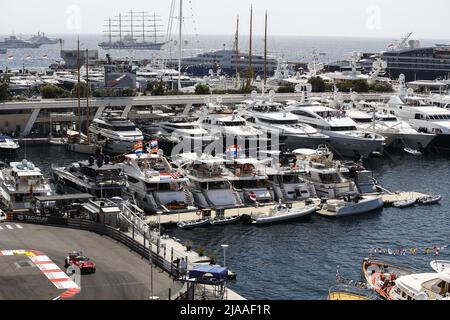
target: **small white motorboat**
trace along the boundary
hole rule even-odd
[[[177,224],[178,227],[182,229],[191,229],[208,225],[209,223],[210,225],[210,219],[208,219],[204,218],[206,219],[202,219],[191,221],[182,221],[178,223]]]
[[[417,156],[421,156],[422,154],[423,153],[419,151],[411,148],[405,148],[404,151],[412,155]]]
[[[277,205],[270,210],[269,214],[265,215],[257,216],[259,215],[252,216],[253,222],[255,224],[265,224],[274,223],[291,220],[303,218],[312,215],[316,210],[316,205],[311,205],[304,208],[294,209],[290,209],[285,205],[281,204]]]
[[[210,221],[211,225],[217,225],[215,226],[224,225],[233,224],[238,222],[241,218],[241,216],[233,216],[231,217],[217,217]]]
[[[399,201],[393,203],[393,206],[397,208],[406,208],[411,207],[415,205],[417,201],[416,199],[409,199],[405,200]]]
[[[442,196],[438,195],[436,196],[429,196],[418,199],[418,203],[422,205],[429,205],[438,203],[442,200]]]
[[[362,214],[378,210],[384,207],[384,202],[382,196],[364,196],[356,195],[352,196],[348,196],[341,199],[336,199],[328,200],[323,206],[322,210],[317,211],[321,215],[331,217],[339,217],[355,215]]]

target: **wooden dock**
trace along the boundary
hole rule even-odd
[[[423,193],[415,192],[396,192],[398,193],[388,194],[384,194],[382,195],[385,206],[390,206],[399,201],[413,200],[417,200],[424,197],[428,197],[429,195]]]

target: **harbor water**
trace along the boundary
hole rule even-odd
[[[313,216],[310,220],[259,227],[241,224],[221,227],[212,226],[187,231],[175,228],[163,230],[168,234],[179,239],[183,242],[192,241],[195,247],[201,246],[206,248],[206,253],[214,253],[219,263],[223,262],[222,244],[229,244],[226,254],[226,265],[238,274],[237,281],[231,283],[231,289],[248,299],[326,299],[329,288],[335,284],[337,267],[344,278],[360,280],[360,266],[362,259],[369,255],[369,250],[373,248],[418,248],[418,255],[394,256],[382,256],[378,257],[401,263],[409,264],[430,271],[429,262],[436,259],[435,254],[424,255],[423,249],[450,244],[450,180],[449,157],[434,154],[416,157],[402,153],[395,154],[389,153],[388,157],[365,160],[366,168],[373,170],[376,178],[382,186],[392,191],[418,191],[430,194],[441,194],[443,198],[441,204],[430,206],[418,206],[404,209],[386,208],[382,211],[354,217],[335,219]],[[26,158],[42,169],[48,178],[51,174],[51,165],[66,165],[85,158],[85,156],[65,151],[64,147],[54,146],[23,146],[20,152],[21,158]],[[440,259],[450,259],[450,248],[442,251]]]

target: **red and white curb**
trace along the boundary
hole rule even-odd
[[[43,252],[28,250],[4,250],[0,252],[0,257],[5,256],[24,255],[28,257],[33,263],[47,278],[57,289],[62,290],[66,290],[65,292],[53,300],[65,299],[73,297],[81,291],[80,287],[47,256],[42,253]]]

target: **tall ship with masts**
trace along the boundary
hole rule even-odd
[[[143,11],[139,12],[131,10],[125,14],[119,13],[119,15],[108,19],[105,24],[106,29],[104,32],[108,39],[98,45],[103,49],[108,50],[112,49],[119,50],[160,50],[167,42],[160,40],[162,36],[162,21],[160,16]]]

